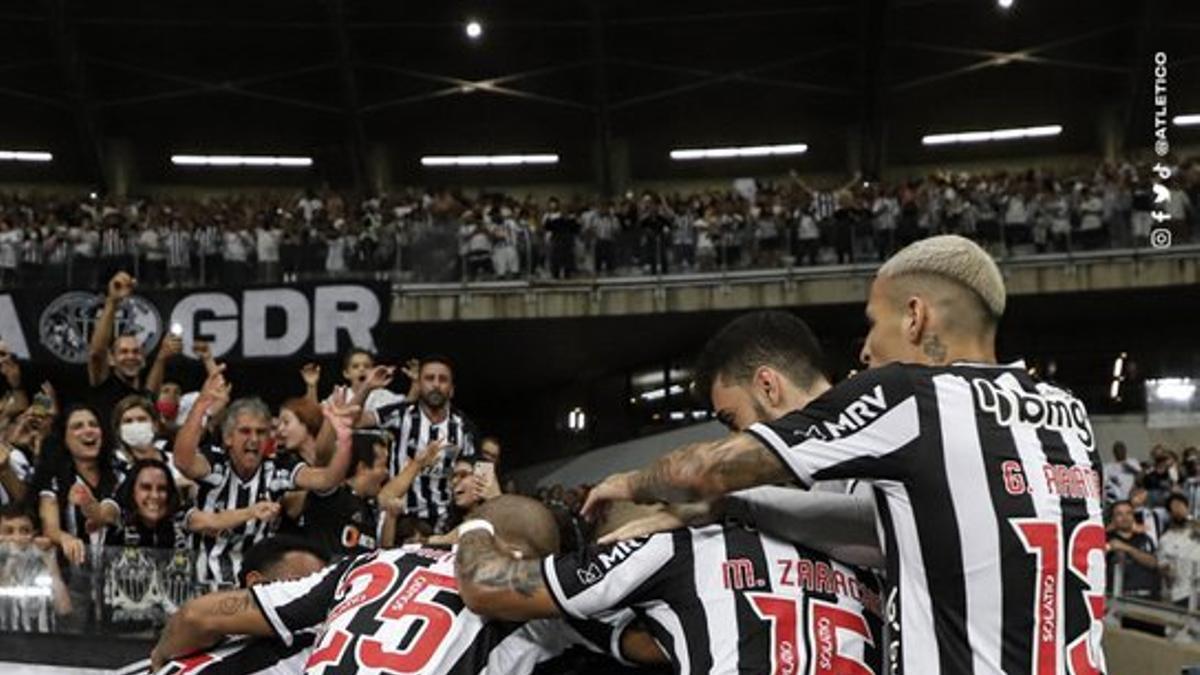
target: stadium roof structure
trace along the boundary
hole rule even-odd
[[[115,153],[149,182],[170,182],[192,174],[169,163],[171,153],[256,154],[313,156],[313,176],[337,186],[363,186],[383,162],[395,182],[452,182],[462,175],[420,166],[421,155],[550,152],[562,155],[560,166],[520,168],[523,176],[613,183],[613,171],[644,177],[714,172],[711,163],[670,164],[670,148],[798,142],[810,146],[805,157],[733,160],[749,167],[803,165],[807,170],[841,172],[856,164],[872,173],[885,163],[926,163],[971,156],[972,148],[922,148],[922,134],[1062,123],[1065,133],[1049,142],[1029,141],[987,152],[1099,152],[1104,137],[1126,146],[1150,146],[1153,54],[1168,54],[1173,111],[1199,111],[1200,4],[1178,0],[1019,0],[1008,10],[986,0],[662,0],[531,0],[524,2],[407,2],[394,0],[122,1],[47,0],[8,4],[0,13],[0,149],[51,150],[55,161],[42,167],[0,167],[0,182],[28,178],[112,185]],[[468,39],[463,26],[473,18],[485,27],[481,39]]]

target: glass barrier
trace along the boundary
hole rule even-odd
[[[35,633],[96,633],[135,636],[154,634],[179,607],[189,599],[209,591],[209,586],[195,582],[194,556],[191,552],[129,547],[94,547],[89,550],[87,562],[81,565],[64,565],[59,556],[32,543],[23,546],[9,542],[0,548],[0,631]]]
[[[998,259],[1022,259],[1040,254],[1125,249],[1152,250],[1149,240],[1131,236],[1128,216],[1111,221],[1105,229],[1082,232],[1076,228],[1049,239],[1041,229],[990,222],[968,227],[952,224],[935,227],[878,230],[870,220],[836,221],[829,219],[807,229],[788,217],[770,225],[741,221],[688,230],[651,231],[636,224],[599,237],[585,226],[579,235],[557,242],[535,224],[523,223],[501,233],[453,218],[419,218],[380,227],[369,236],[355,235],[281,247],[278,261],[255,261],[252,245],[246,259],[226,260],[219,251],[201,251],[193,246],[186,256],[169,261],[141,250],[120,256],[82,255],[73,248],[47,252],[38,263],[23,263],[11,271],[0,269],[0,286],[11,288],[43,286],[98,287],[118,268],[132,272],[142,288],[177,288],[325,280],[374,280],[407,283],[446,283],[517,280],[533,282],[567,279],[585,280],[612,277],[660,277],[665,275],[832,266],[877,262],[912,240],[952,232],[973,238]],[[1179,236],[1173,245],[1192,243]]]

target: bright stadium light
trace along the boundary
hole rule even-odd
[[[1064,128],[1060,125],[1047,125],[1043,126],[1000,129],[996,130],[978,131],[926,135],[922,139],[923,145],[941,145],[974,143],[1032,138],[1050,137],[1059,135]]]
[[[1184,115],[1179,115],[1173,118],[1173,123],[1177,126],[1187,126],[1200,125],[1200,114],[1188,114]]]
[[[290,156],[250,156],[228,155],[171,155],[171,163],[178,166],[246,167],[308,167],[312,165],[314,160],[310,157]]]
[[[467,37],[473,40],[477,40],[482,36],[483,30],[482,24],[477,20],[469,20],[465,26],[465,32]]]
[[[52,162],[53,156],[50,152],[38,151],[24,151],[0,150],[0,161],[37,162]]]
[[[674,149],[669,152],[671,159],[679,161],[706,159],[742,158],[804,154],[809,147],[802,143],[785,144],[708,148]]]
[[[1013,5],[1015,0],[998,0],[998,6],[1002,9],[1009,10]]]
[[[464,155],[454,156],[442,155],[424,156],[420,158],[421,165],[428,167],[470,167],[493,166],[546,165],[558,164],[559,154],[512,154],[510,155]]]

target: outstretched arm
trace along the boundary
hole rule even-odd
[[[460,536],[456,561],[456,574],[460,594],[464,602],[472,611],[488,617],[516,621],[559,616],[559,611],[546,586],[539,560],[517,559],[500,549],[494,537],[486,531],[472,530]]]
[[[174,445],[173,461],[178,470],[191,480],[202,480],[212,471],[208,461],[199,451],[199,444],[204,434],[205,417],[213,406],[223,399],[228,400],[229,388],[223,376],[223,366],[219,366],[209,375],[186,420],[177,433]]]
[[[296,475],[296,486],[302,489],[322,491],[329,490],[339,485],[345,478],[351,463],[352,430],[353,420],[357,417],[359,410],[358,406],[347,404],[353,397],[347,388],[339,387],[322,407],[325,419],[322,429],[332,426],[336,449],[329,464],[323,467],[306,466]]]
[[[624,499],[644,503],[660,501],[673,502],[691,502],[711,499],[732,491],[756,486],[790,481],[792,476],[782,462],[755,437],[744,432],[716,442],[694,444],[664,455],[643,470],[611,476],[591,491],[583,509],[585,515],[592,515],[602,503]]]
[[[152,671],[158,671],[169,659],[190,653],[213,644],[224,636],[242,634],[268,637],[275,635],[268,621],[251,596],[250,591],[243,589],[211,593],[194,599],[185,604],[167,623],[151,656]]]
[[[88,361],[87,366],[90,386],[96,386],[103,382],[109,374],[108,351],[113,338],[116,313],[121,302],[131,294],[136,282],[128,273],[122,271],[115,274],[109,282],[103,309],[94,329],[89,345]]]

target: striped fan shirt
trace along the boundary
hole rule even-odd
[[[393,430],[396,440],[391,452],[389,470],[392,476],[396,476],[413,457],[434,439],[441,438],[460,450],[443,452],[440,461],[418,475],[407,495],[406,512],[430,522],[437,532],[444,532],[447,528],[452,500],[451,479],[455,457],[474,457],[476,453],[474,426],[459,410],[451,408],[445,419],[435,424],[424,412],[418,403],[401,401],[394,404],[379,407],[376,412],[380,427]]]
[[[872,478],[887,559],[888,617],[895,617],[889,667],[912,675],[1103,673],[1105,668],[1101,645],[1105,572],[1105,533],[1101,515],[1102,481],[1094,434],[1083,404],[1061,388],[1032,380],[1021,361],[1008,365],[957,363],[942,367],[894,364],[865,371],[838,385],[804,408],[776,421],[752,426],[748,431],[779,456],[803,486],[831,478]]]
[[[633,608],[670,658],[675,673],[737,673],[874,675],[881,659],[882,627],[880,585],[873,573],[841,564],[820,553],[732,523],[686,528],[545,559],[542,568],[551,594],[565,615],[582,619],[619,608]]]
[[[279,501],[287,491],[296,490],[295,477],[306,464],[289,453],[263,459],[257,471],[244,481],[234,470],[229,457],[220,447],[210,446],[201,451],[211,467],[210,473],[198,481],[196,505],[193,509],[211,512],[245,508],[261,501]],[[278,523],[252,520],[239,527],[215,536],[198,533],[193,534],[193,547],[196,553],[197,581],[218,586],[236,586],[243,553],[249,547],[273,533]]]

